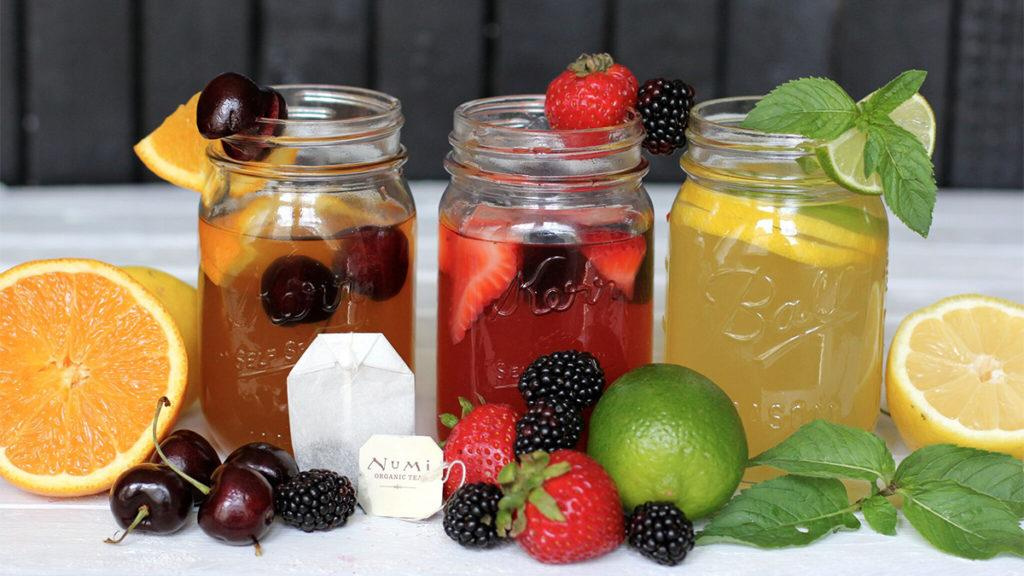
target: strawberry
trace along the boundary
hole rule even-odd
[[[464,398],[459,398],[464,413],[460,421],[452,414],[445,414],[440,417],[445,425],[454,425],[444,446],[444,459],[449,465],[458,460],[464,466],[454,465],[444,485],[445,500],[462,485],[480,482],[496,483],[498,474],[504,466],[516,459],[513,448],[515,436],[515,424],[521,415],[519,410],[507,404],[483,404],[475,408]]]
[[[502,470],[498,477],[505,495],[499,503],[498,532],[500,536],[512,535],[530,556],[544,563],[568,563],[588,560],[610,552],[620,545],[624,539],[625,522],[621,502],[614,483],[602,467],[584,453],[572,450],[557,450],[549,455],[542,451],[522,455],[519,464],[511,463]]]
[[[455,233],[447,233],[442,236],[440,260],[441,272],[450,276],[452,284],[451,299],[447,304],[450,308],[449,327],[453,345],[462,341],[470,327],[490,303],[496,300],[506,291],[518,272],[518,256],[515,244],[465,237]]]
[[[602,277],[616,286],[628,300],[633,298],[636,278],[647,251],[646,237],[639,235],[626,237],[622,234],[608,232],[588,235],[582,248],[583,253]]]
[[[624,121],[628,112],[635,104],[638,91],[637,79],[628,68],[615,62],[608,53],[596,54],[583,54],[552,81],[546,90],[545,111],[551,129],[562,130],[596,128],[616,125]]]

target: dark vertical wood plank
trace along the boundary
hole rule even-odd
[[[719,16],[722,0],[635,0],[616,2],[614,41],[614,54],[617,59],[631,68],[641,82],[657,76],[682,79],[694,87],[699,100],[714,98],[720,94],[718,83],[718,47],[722,32],[719,28]],[[678,153],[668,156],[650,156],[651,170],[647,180],[681,182],[683,177]]]
[[[216,2],[201,0],[142,0],[142,14],[141,45],[142,49],[141,130],[146,133],[158,126],[166,116],[195,93],[202,89],[208,81],[218,74],[229,70],[251,75],[249,67],[251,12],[251,3],[247,0],[223,0]]]
[[[262,0],[262,26],[263,34],[261,71],[260,76],[262,81],[275,84],[288,83],[321,83],[366,86],[368,79],[369,4],[364,0]]]
[[[32,183],[87,183],[131,181],[135,162],[131,149],[135,137],[132,47],[132,8],[130,0],[81,0],[73,3],[60,0],[32,0],[26,2],[27,75],[26,126],[27,182]]]
[[[731,96],[762,94],[784,81],[807,75],[828,76],[835,15],[839,5],[839,0],[729,0],[728,15],[724,94]]]
[[[18,184],[21,179],[20,153],[21,139],[20,96],[22,87],[19,77],[20,38],[19,29],[19,8],[17,0],[0,0],[0,181],[7,184]]]
[[[1024,149],[1022,142],[1024,98],[1024,41],[1021,34],[1024,27],[1024,3],[1020,0],[992,0],[985,2],[962,2],[956,71],[953,136],[950,154],[950,184],[954,186],[1024,188],[1022,160]]]
[[[550,81],[581,53],[607,51],[605,32],[607,17],[606,3],[591,0],[498,0],[496,14],[498,30],[497,45],[493,67],[493,85],[495,94],[543,93]]]
[[[447,178],[441,163],[449,147],[447,137],[452,127],[452,111],[462,102],[480,97],[483,88],[484,42],[482,27],[485,13],[483,2],[476,0],[436,0],[428,3],[415,0],[382,0],[375,3],[377,88],[401,99],[406,120],[402,138],[409,151],[410,158],[406,172],[410,178]]]
[[[937,176],[942,174],[945,156],[942,135],[952,127],[946,122],[949,79],[949,62],[953,9],[953,0],[848,0],[841,5],[837,25],[834,78],[857,100],[886,83],[902,71],[914,68],[928,71],[928,76],[922,91],[936,113],[939,138],[934,156]]]

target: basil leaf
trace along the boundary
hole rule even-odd
[[[1019,525],[1016,515],[999,500],[947,480],[898,489],[904,497],[903,513],[918,532],[936,548],[957,556],[973,559],[986,559],[1001,553],[1024,555],[1024,532]]]
[[[862,502],[861,510],[868,524],[872,529],[881,534],[891,536],[896,535],[897,513],[896,509],[886,497],[880,494],[876,494]]]
[[[861,525],[852,512],[856,507],[849,504],[845,488],[839,480],[788,475],[759,483],[737,495],[708,524],[697,539],[700,544],[724,541],[748,544],[765,548],[773,548],[808,544],[828,533],[842,528],[857,529]]]
[[[780,85],[759,101],[741,123],[743,128],[773,133],[799,134],[813,139],[832,140],[853,126],[860,112],[852,98],[834,81],[824,78],[803,78]]]
[[[939,444],[918,449],[902,461],[897,470],[894,482],[898,487],[911,487],[937,480],[948,480],[1002,501],[1019,517],[1024,517],[1024,462],[1009,455],[947,444]]]
[[[754,458],[749,465],[767,465],[800,475],[827,478],[843,478],[865,480],[870,482],[881,479],[886,485],[892,480],[895,467],[893,458],[883,440],[870,432],[820,420],[816,420],[803,426],[786,440]]]

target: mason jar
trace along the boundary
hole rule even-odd
[[[832,182],[819,167],[813,152],[816,143],[797,135],[768,134],[737,127],[759,98],[738,97],[704,102],[692,109],[688,131],[689,146],[680,162],[687,176],[671,209],[666,312],[666,360],[687,366],[708,376],[729,394],[743,419],[751,456],[777,444],[801,426],[817,417],[869,430],[874,427],[879,410],[882,367],[888,231],[887,216],[880,197],[853,193]]]
[[[539,356],[565,350],[589,351],[601,363],[609,383],[626,371],[650,361],[652,330],[652,206],[642,181],[648,167],[641,154],[642,121],[633,113],[622,124],[599,129],[556,131],[546,128],[543,95],[486,98],[465,103],[456,109],[450,141],[452,149],[444,163],[452,178],[440,204],[437,381],[438,413],[459,413],[459,399],[524,404],[516,388],[521,373]]]
[[[203,385],[202,408],[216,439],[225,450],[253,441],[265,441],[290,449],[286,376],[316,334],[332,332],[382,332],[409,366],[413,364],[415,207],[402,168],[407,156],[399,138],[403,120],[399,100],[372,90],[342,86],[294,85],[276,87],[287,103],[287,120],[260,119],[254,134],[233,136],[211,144],[207,153],[214,166],[199,209],[200,277],[200,372]]]

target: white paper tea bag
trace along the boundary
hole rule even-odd
[[[410,435],[414,433],[415,382],[413,374],[385,337],[378,333],[346,333],[342,334],[320,334],[312,342],[288,375],[287,382],[288,403],[292,445],[300,469],[325,468],[348,476],[352,482],[357,482],[359,470],[358,461],[360,447],[374,434]]]

